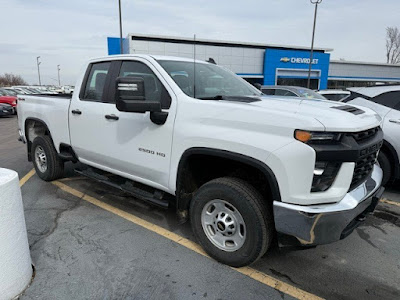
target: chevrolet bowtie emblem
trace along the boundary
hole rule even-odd
[[[285,62],[286,63],[290,61],[290,58],[286,57],[284,57],[280,59],[281,62]]]

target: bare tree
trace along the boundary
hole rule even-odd
[[[387,59],[387,63],[394,64],[399,64],[400,62],[400,32],[398,28],[396,27],[387,27],[386,30],[387,31],[386,38],[386,48],[387,52],[386,55]]]
[[[16,75],[9,73],[5,73],[4,75],[0,75],[0,86],[8,86],[23,85],[27,85],[27,83],[20,75]]]

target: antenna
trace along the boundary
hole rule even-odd
[[[196,82],[196,61],[195,63],[196,57],[196,34],[194,34],[193,44],[194,48],[193,68],[193,94],[194,92],[193,98],[196,98],[196,90],[195,86]]]

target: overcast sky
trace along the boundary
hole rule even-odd
[[[0,38],[0,74],[7,72],[22,75],[31,85],[38,82],[37,76],[36,57],[41,56],[41,75],[43,84],[57,84],[57,64],[61,65],[61,84],[75,84],[76,77],[87,58],[107,55],[107,36],[119,36],[118,13],[118,0],[0,0],[1,21]],[[314,9],[309,0],[249,0],[245,1],[229,0],[122,0],[123,30],[124,37],[129,33],[136,33],[190,37],[194,34],[199,38],[304,46],[310,46]],[[385,62],[385,27],[390,26],[400,26],[400,0],[378,0],[324,0],[319,7],[315,43],[316,47],[333,48],[332,58],[361,61]]]

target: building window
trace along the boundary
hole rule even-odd
[[[278,78],[277,83],[279,85],[292,86],[307,87],[308,78]],[[310,85],[310,89],[314,90],[318,90],[319,88],[319,79],[311,79]]]

